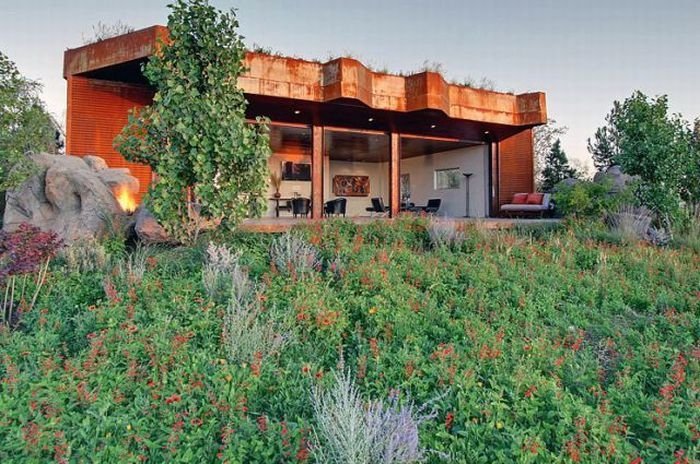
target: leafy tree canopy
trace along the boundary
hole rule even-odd
[[[6,55],[0,52],[0,192],[17,186],[32,172],[33,164],[25,154],[35,152],[55,152],[57,148],[56,143],[56,125],[44,106],[39,96],[40,86],[37,82],[27,79],[20,74],[15,65]]]
[[[232,229],[245,217],[261,214],[265,205],[264,196],[268,174],[267,163],[270,154],[268,128],[261,119],[257,125],[248,124],[245,115],[247,104],[242,91],[237,86],[237,79],[244,70],[243,61],[245,51],[234,10],[224,13],[214,8],[205,0],[179,0],[172,4],[168,22],[170,38],[144,68],[144,74],[156,90],[152,105],[132,115],[127,125],[115,142],[117,149],[129,160],[149,164],[157,176],[150,189],[148,202],[154,214],[174,237],[184,240],[196,238],[197,224],[201,219],[218,222],[223,230]]]
[[[649,97],[640,92],[636,92],[621,104],[613,120],[613,126],[618,138],[617,142],[619,151],[614,159],[626,173],[639,176],[641,180],[639,195],[642,202],[649,207],[664,215],[675,215],[683,202],[698,202],[696,185],[700,178],[700,171],[698,167],[698,152],[693,149],[691,128],[689,123],[676,114],[669,114],[667,96]]]

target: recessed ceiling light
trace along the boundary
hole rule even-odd
[[[436,128],[437,126],[434,124],[433,124],[429,127],[432,129]]]
[[[294,110],[294,114],[296,115],[300,114],[300,110]]]
[[[374,118],[370,117],[369,119],[368,117],[368,122],[373,122],[374,120]]]

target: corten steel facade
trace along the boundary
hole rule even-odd
[[[268,116],[274,125],[291,128],[308,127],[312,176],[311,185],[312,204],[321,205],[324,199],[324,134],[329,131],[371,135],[382,134],[388,138],[389,200],[392,216],[399,213],[400,169],[402,157],[438,152],[437,146],[459,147],[480,144],[488,148],[488,202],[491,215],[496,215],[500,205],[510,200],[512,193],[534,191],[534,163],[532,128],[546,122],[546,104],[544,92],[515,95],[471,88],[447,83],[439,73],[421,72],[407,77],[374,72],[355,59],[340,58],[324,63],[248,52],[245,61],[247,72],[237,80],[249,100],[248,117]],[[112,142],[126,122],[128,110],[149,104],[154,92],[140,71],[141,64],[156,51],[161,40],[167,40],[167,29],[160,25],[64,52],[64,73],[68,86],[67,121],[67,153],[78,156],[92,154],[102,156],[110,166],[128,166],[139,179],[144,193],[151,179],[150,169],[127,162],[113,149]],[[313,208],[313,217],[321,217],[321,208]]]

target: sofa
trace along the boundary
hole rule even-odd
[[[510,203],[502,205],[500,209],[501,213],[511,217],[517,215],[538,215],[542,217],[549,215],[553,212],[554,205],[551,199],[551,194],[547,193],[515,193]]]

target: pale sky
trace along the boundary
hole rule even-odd
[[[447,78],[486,77],[494,81],[498,90],[517,92],[546,91],[549,116],[570,129],[562,141],[569,157],[589,162],[585,140],[593,134],[616,99],[623,99],[637,89],[651,95],[668,94],[672,110],[692,121],[700,114],[700,0],[506,0],[490,1],[454,0],[215,0],[211,3],[222,9],[238,8],[241,31],[249,44],[256,43],[287,54],[316,59],[349,52],[365,62],[394,71],[418,69],[425,60],[443,64]],[[0,0],[0,49],[14,61],[24,75],[43,82],[46,105],[59,120],[65,117],[66,88],[62,75],[63,50],[79,46],[99,21],[108,24],[120,21],[136,28],[167,23],[167,0]]]

